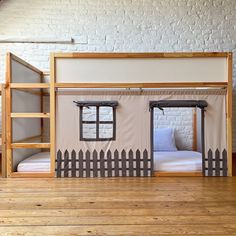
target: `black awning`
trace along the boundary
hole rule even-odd
[[[78,107],[82,107],[95,106],[101,106],[112,107],[116,107],[118,106],[118,102],[116,101],[73,101]]]
[[[201,109],[207,108],[208,104],[205,100],[160,100],[158,101],[151,101],[150,100],[149,105],[151,109],[155,107],[162,109],[166,107],[197,107]]]

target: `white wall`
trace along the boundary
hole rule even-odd
[[[163,113],[160,109],[156,108],[155,110],[154,108],[154,128],[162,128],[171,127],[175,129],[175,137],[176,145],[179,150],[193,150],[193,109],[189,108],[164,108],[164,115]]]
[[[110,52],[145,52],[184,51],[231,51],[236,52],[236,0],[62,0],[36,0],[32,1],[24,0],[4,0],[0,2],[0,40],[6,37],[40,39],[57,39],[74,37],[76,44],[0,44],[0,81],[4,81],[5,59],[5,52],[10,51],[23,58],[43,70],[49,70],[49,53],[57,51]],[[234,126],[234,151],[236,151],[236,126]],[[234,113],[236,113],[236,97],[234,97]],[[236,64],[234,64],[234,78],[236,78]],[[236,114],[233,121],[236,125]],[[234,53],[234,59],[236,59],[236,53]]]

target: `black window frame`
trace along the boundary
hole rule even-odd
[[[77,101],[78,102],[74,101],[79,108],[80,110],[80,136],[80,141],[114,141],[116,138],[116,107],[118,106],[118,102],[116,101],[85,101],[81,102]],[[99,126],[103,124],[112,124],[113,126],[113,130],[112,137],[110,138],[100,138],[99,135]],[[85,124],[96,124],[96,138],[84,138],[83,133],[83,125]],[[88,108],[91,107],[95,107],[96,109],[96,120],[94,121],[89,121],[83,120],[83,109],[84,107]],[[100,109],[102,107],[111,107],[112,109],[112,120],[110,121],[102,121],[99,119]]]

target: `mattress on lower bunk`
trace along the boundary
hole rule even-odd
[[[198,152],[190,151],[174,151],[172,152],[154,152],[154,171],[179,172],[202,171],[202,154]]]
[[[35,154],[27,158],[18,164],[17,168],[17,172],[50,172],[50,152],[42,152]]]

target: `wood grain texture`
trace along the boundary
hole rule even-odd
[[[50,58],[50,141],[51,145],[50,154],[50,165],[51,173],[54,174],[55,172],[55,166],[56,148],[56,98],[55,89],[56,71],[56,64],[55,57],[53,53],[51,53]]]
[[[184,52],[178,53],[151,53],[147,52],[149,53],[54,53],[55,58],[194,58],[215,57],[227,57],[229,53],[225,52],[195,52],[187,53],[189,52],[183,53]]]
[[[229,235],[236,235],[236,178],[222,178],[187,177],[127,178],[118,178],[56,179],[52,178],[26,179],[0,179],[0,235],[124,235]]]
[[[11,117],[14,118],[50,118],[50,113],[11,113]]]
[[[233,74],[232,76],[233,70],[232,53],[229,53],[228,56],[228,79],[227,98],[227,152],[228,172],[228,176],[232,176],[232,152],[233,148],[232,141],[233,137],[232,132],[232,111],[233,93]]]
[[[6,109],[6,97],[5,84],[3,84],[0,86],[1,88],[1,96],[2,120],[2,125],[1,144],[1,165],[0,163],[1,167],[0,173],[1,172],[0,176],[5,177],[6,177],[6,113],[5,115]]]
[[[16,89],[20,88],[18,89],[35,89],[44,88],[48,88],[51,86],[47,83],[11,83],[10,86],[10,88]]]
[[[226,82],[194,82],[184,83],[186,82],[172,83],[169,82],[165,83],[55,83],[55,88],[183,88],[183,87],[188,88],[192,88],[199,87],[197,88],[205,87],[218,88],[225,87],[229,84]]]
[[[29,149],[34,148],[49,148],[51,147],[50,143],[25,143],[21,142],[23,143],[13,143],[11,144],[11,148],[31,148]]]
[[[12,151],[11,147],[12,135],[12,121],[10,115],[12,111],[12,95],[10,87],[10,85],[12,81],[12,67],[11,58],[12,54],[8,53],[7,52],[6,59],[6,94],[5,92],[6,106],[5,112],[6,120],[6,166],[7,164],[6,171],[6,175],[9,176],[12,171]]]

